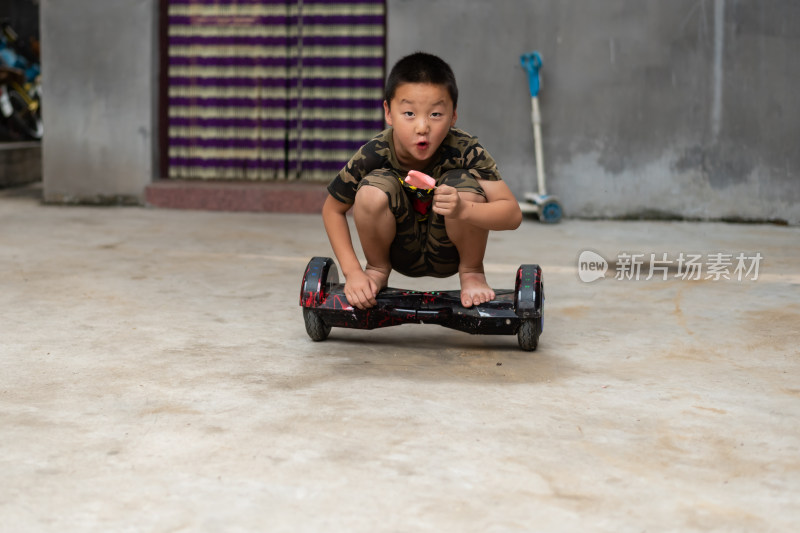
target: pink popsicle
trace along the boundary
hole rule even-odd
[[[408,174],[404,181],[410,185],[422,189],[434,189],[436,186],[436,181],[431,177],[419,171],[411,170]]]

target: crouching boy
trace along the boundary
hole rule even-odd
[[[329,194],[322,211],[324,225],[345,281],[344,293],[352,306],[363,309],[376,305],[376,294],[387,285],[392,269],[408,276],[446,277],[459,273],[461,302],[466,308],[493,300],[495,294],[486,281],[483,263],[489,232],[493,230],[513,230],[521,224],[522,216],[518,203],[498,172],[495,161],[473,136],[456,128],[458,91],[454,75],[449,65],[435,55],[419,52],[403,58],[393,67],[387,80],[384,104],[385,119],[389,127],[360,148],[328,186]],[[410,186],[403,181],[412,169],[435,178],[436,188],[429,190]],[[355,225],[366,260],[363,270],[355,252],[345,214],[352,206]]]

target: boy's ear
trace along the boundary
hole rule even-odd
[[[453,113],[453,117],[451,121],[451,125],[449,126],[453,127],[455,126],[457,119],[457,112],[455,108],[454,107]]]
[[[390,108],[389,103],[385,100],[384,99],[383,103],[385,118],[386,123],[390,126],[392,125],[392,121],[390,113]]]

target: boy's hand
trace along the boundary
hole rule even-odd
[[[458,217],[463,206],[461,199],[456,188],[446,185],[439,185],[434,192],[432,209],[436,213],[445,216]]]
[[[346,278],[344,290],[345,295],[350,305],[362,310],[373,307],[377,304],[376,297],[379,288],[377,283],[362,270],[357,270],[349,274]]]

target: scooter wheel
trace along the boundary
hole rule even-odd
[[[561,220],[563,213],[562,207],[558,201],[554,199],[549,199],[540,206],[540,220],[544,223],[556,223]]]
[[[537,349],[539,336],[541,332],[539,319],[526,319],[521,322],[518,332],[518,342],[521,349],[527,351],[534,351]]]
[[[326,326],[320,316],[319,313],[310,308],[303,308],[303,316],[307,333],[312,340],[316,342],[323,341],[327,338],[331,330],[331,326]]]

